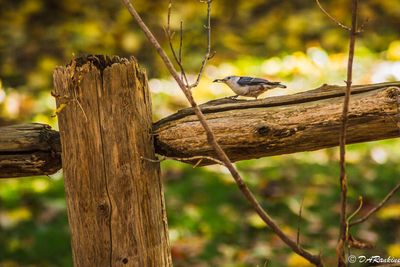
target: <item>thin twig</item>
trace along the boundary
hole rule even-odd
[[[202,160],[208,160],[220,165],[225,166],[223,162],[219,160],[209,156],[203,156],[183,157],[171,157],[163,156],[159,158],[155,159],[152,159],[141,156],[140,158],[147,161],[157,163],[167,160],[171,160],[184,161],[182,162],[189,161],[193,161],[198,160],[197,165],[192,166],[194,167],[193,168],[197,167],[198,164],[200,164]]]
[[[320,255],[314,255],[296,244],[296,242],[289,238],[283,231],[266,212],[261,206],[248,187],[224,151],[216,140],[215,136],[207,122],[205,117],[195,101],[190,89],[186,87],[184,83],[180,78],[171,61],[154,36],[135,9],[129,0],[122,0],[130,13],[134,18],[144,33],[161,57],[170,73],[174,78],[185,95],[188,100],[205,131],[206,132],[207,140],[210,145],[215,151],[218,157],[224,164],[231,174],[238,186],[244,196],[263,221],[277,234],[282,241],[286,244],[295,252],[317,266],[323,266],[323,265]],[[208,1],[209,12],[211,1]],[[210,32],[211,25],[207,31]]]
[[[171,15],[172,9],[172,0],[169,0],[168,10],[167,21],[167,27],[165,30],[166,34],[168,38],[169,45],[175,61],[178,65],[181,73],[181,79],[185,81],[186,86],[190,86],[182,63],[182,50],[183,30],[182,22],[181,20],[180,39],[180,45],[179,54],[177,55],[172,41],[174,33],[171,31],[170,22]]]
[[[381,209],[390,199],[400,188],[400,183],[399,183],[390,191],[380,203],[369,211],[366,215],[361,218],[349,223],[349,225],[350,227],[364,222],[365,221],[375,213]]]
[[[204,69],[209,59],[211,59],[213,55],[211,53],[211,4],[212,0],[208,0],[204,1],[201,0],[200,2],[207,3],[207,25],[205,25],[206,31],[207,29],[207,46],[205,55],[203,59],[202,64],[198,73],[197,78],[195,82],[189,86],[189,90],[190,89],[197,87],[200,81],[200,79],[204,71]]]
[[[299,245],[300,243],[300,229],[301,231],[300,225],[302,217],[302,213],[304,200],[304,198],[303,196],[301,203],[299,211],[298,220],[297,235],[296,240],[296,244]]]
[[[178,60],[182,65],[182,53],[183,37],[183,21],[180,21],[180,38],[179,49]]]
[[[357,33],[362,33],[367,25],[369,21],[369,18],[367,18],[360,24],[362,25],[358,28]]]
[[[196,162],[197,163],[193,165],[193,169],[194,168],[198,167],[199,163],[200,165],[201,163],[203,160],[204,159],[200,159]]]
[[[339,26],[348,31],[351,31],[351,28],[343,24],[336,19],[325,10],[320,3],[319,0],[316,0],[316,2],[319,7],[324,14]]]
[[[358,214],[358,213],[361,209],[363,205],[363,200],[362,196],[359,196],[359,204],[357,208],[352,214],[348,216],[346,226],[346,235],[348,239],[349,242],[348,247],[348,255],[350,255],[350,247],[353,247],[350,245],[351,241],[351,235],[349,233],[349,224],[352,218]]]
[[[77,104],[81,110],[85,118],[85,121],[88,122],[88,118],[80,102],[76,97],[74,100]]]
[[[347,185],[346,162],[345,158],[346,154],[345,146],[346,144],[347,128],[349,105],[351,92],[353,63],[354,57],[355,43],[357,27],[357,14],[358,0],[352,0],[352,23],[350,32],[349,53],[347,71],[346,91],[343,106],[342,119],[339,144],[340,142],[340,177],[341,199],[341,203],[340,234],[338,244],[337,246],[338,266],[347,266],[345,256],[345,252],[344,248],[346,244],[348,239],[348,235],[347,231],[348,227],[347,220]]]
[[[358,213],[361,209],[363,205],[363,200],[362,196],[359,196],[359,205],[355,211],[349,216],[348,215],[347,222],[348,226],[349,224],[349,223],[354,216],[358,214]]]
[[[178,54],[178,59],[180,66],[184,66],[183,65],[182,59],[183,43],[183,21],[181,21],[180,24],[180,38]],[[181,79],[185,79],[187,86],[188,84],[188,83],[186,75],[184,70],[183,67],[181,69]]]

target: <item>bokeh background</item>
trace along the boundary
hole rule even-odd
[[[55,66],[67,64],[73,55],[98,54],[134,55],[147,70],[153,99],[153,109],[155,121],[187,106],[185,99],[120,1],[66,0],[23,0],[14,1],[0,0],[0,125],[21,122],[39,122],[49,124],[57,129],[57,118],[53,118],[56,103],[50,95],[52,88],[52,72]],[[347,56],[348,34],[327,18],[318,8],[314,1],[288,0],[214,0],[212,6],[212,49],[216,54],[208,65],[198,88],[193,91],[199,103],[233,94],[224,85],[211,84],[213,79],[231,75],[251,75],[282,81],[289,89],[270,92],[268,96],[288,94],[311,89],[324,83],[344,84]],[[294,254],[266,227],[249,207],[226,171],[218,166],[193,169],[190,165],[170,161],[161,163],[164,185],[174,266],[308,266],[306,262]],[[332,149],[239,162],[237,166],[263,205],[276,219],[286,232],[295,237],[298,223],[301,228],[301,244],[315,252],[321,251],[327,266],[335,265],[335,248],[339,223],[338,149]],[[0,180],[0,266],[72,266],[71,255],[62,172],[48,177],[36,177]],[[386,0],[365,0],[360,3],[360,20],[368,19],[365,30],[357,41],[356,50],[354,83],[361,84],[400,80],[400,1]],[[350,207],[356,210],[359,195],[365,199],[360,214],[364,214],[382,199],[399,180],[400,166],[400,140],[386,140],[348,146],[349,185]],[[400,196],[395,196],[382,210],[364,224],[350,230],[355,237],[374,243],[376,247],[370,250],[350,249],[352,254],[400,257]],[[181,19],[184,26],[183,62],[191,78],[195,77],[205,51],[206,39],[204,25],[206,17],[206,5],[196,0],[177,0],[173,5],[172,27],[178,31]],[[166,24],[168,0],[138,0],[133,3],[167,50],[168,46],[163,29]],[[323,4],[335,17],[344,23],[349,23],[350,0],[323,0]],[[303,216],[299,220],[298,213],[303,200]],[[177,46],[179,37],[177,32],[174,42]]]

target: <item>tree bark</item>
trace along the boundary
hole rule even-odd
[[[6,178],[37,175],[45,175],[52,174],[61,168],[61,152],[59,136],[58,132],[51,130],[50,126],[33,123],[31,124],[22,124],[0,127],[0,178]]]
[[[127,60],[113,57],[90,56],[83,59],[75,59],[66,67],[57,68],[54,74],[55,94],[58,108],[64,106],[59,115],[59,124],[61,139],[64,176],[69,221],[72,237],[72,246],[74,266],[172,266],[170,255],[165,207],[160,174],[159,164],[141,160],[141,156],[155,158],[151,128],[151,102],[145,74],[139,67],[134,59]]]
[[[255,101],[223,99],[216,100],[200,105],[203,111],[210,120],[220,142],[233,161],[269,156],[321,149],[338,145],[340,125],[340,109],[344,94],[344,87],[325,85],[320,88],[292,95],[273,97]],[[0,178],[50,174],[61,168],[59,134],[45,125],[34,124],[0,127]],[[400,82],[353,86],[352,93],[354,98],[351,102],[347,143],[353,143],[400,137]],[[153,125],[155,137],[155,148],[157,154],[173,157],[214,156],[211,147],[207,146],[206,138],[191,108],[187,108],[163,119]],[[201,165],[212,164],[212,162],[204,160]],[[83,113],[79,106],[77,112]],[[51,136],[48,140],[42,136]],[[21,145],[20,151],[15,150]],[[193,164],[197,161],[188,162]]]
[[[224,99],[213,101],[200,106],[203,111],[220,144],[232,161],[251,159],[269,156],[321,149],[338,145],[341,119],[341,111],[345,87],[324,85],[320,88],[292,95],[268,98],[256,101]],[[353,95],[350,104],[347,139],[347,143],[363,142],[396,137],[400,136],[399,111],[399,90],[400,82],[361,86],[354,86],[352,90]],[[208,144],[205,133],[191,109],[184,109],[175,114],[161,120],[154,125],[157,153],[170,157],[189,158],[195,156],[208,156],[215,157],[213,150]],[[212,164],[212,162],[205,160],[200,165]],[[199,160],[187,162],[194,164]]]

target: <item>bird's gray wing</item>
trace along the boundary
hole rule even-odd
[[[279,82],[272,82],[265,79],[249,77],[243,76],[245,77],[241,77],[237,82],[240,86],[244,86],[249,85],[247,86],[258,85],[276,85],[281,83]]]

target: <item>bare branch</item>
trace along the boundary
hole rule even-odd
[[[143,161],[144,160],[151,162],[161,162],[167,160],[175,160],[184,162],[187,161],[191,161],[198,160],[198,162],[197,164],[193,166],[193,168],[197,167],[199,163],[203,160],[208,160],[220,165],[225,166],[225,164],[221,161],[212,157],[208,156],[202,156],[184,157],[173,157],[161,156],[160,158],[154,159],[152,159],[146,158],[142,156],[140,157]]]
[[[181,71],[181,79],[185,79],[185,81],[188,87],[188,80],[185,72],[183,68],[183,60],[182,56],[183,36],[183,21],[181,21],[180,24],[180,41],[179,45],[178,60],[180,65],[182,66]]]
[[[361,195],[359,198],[359,205],[355,211],[349,216],[348,215],[347,221],[348,226],[349,224],[349,223],[354,216],[358,214],[358,213],[361,209],[363,205],[363,199]]]
[[[354,221],[350,223],[349,224],[350,227],[364,222],[365,221],[374,214],[382,208],[390,199],[400,188],[400,183],[399,183],[390,191],[380,203],[369,211],[366,215],[361,218]]]
[[[348,31],[351,31],[351,28],[343,24],[336,19],[325,10],[320,3],[319,0],[316,0],[316,2],[319,7],[324,14],[340,27]]]
[[[300,239],[300,225],[302,217],[302,213],[304,201],[304,197],[303,197],[301,202],[299,211],[298,220],[297,235],[296,240],[296,244],[299,245]]]
[[[179,49],[178,60],[182,65],[182,53],[183,37],[183,21],[181,21],[180,24],[180,38]]]
[[[170,0],[169,3],[168,8],[167,23],[167,27],[165,30],[168,40],[171,52],[172,52],[174,59],[178,65],[181,73],[181,79],[185,81],[186,86],[190,86],[182,63],[182,50],[183,30],[183,23],[181,20],[180,35],[180,45],[179,52],[178,56],[174,48],[172,40],[173,38],[174,32],[171,31],[170,22],[172,6],[172,0]]]
[[[349,234],[348,246],[349,250],[350,248],[363,249],[370,249],[374,247],[374,244],[370,242],[363,240],[356,239],[355,237]]]
[[[231,174],[238,186],[244,196],[263,221],[277,234],[282,241],[286,244],[295,252],[317,266],[323,266],[323,265],[320,255],[314,255],[297,245],[296,242],[289,238],[283,231],[266,212],[261,206],[248,187],[226,154],[216,140],[215,136],[207,122],[205,117],[195,101],[190,89],[186,87],[184,83],[180,78],[171,61],[156,39],[135,9],[129,0],[122,0],[130,13],[134,18],[146,36],[157,51],[164,62],[167,68],[176,81],[188,100],[206,133],[208,142],[214,149],[220,161],[222,161]],[[211,0],[208,0],[208,24],[210,24],[210,16]],[[207,53],[202,68],[203,70],[208,58],[210,53]],[[210,45],[210,25],[208,25],[208,42]],[[199,73],[198,79],[200,79],[202,73]],[[207,50],[209,52],[209,46]]]
[[[197,87],[199,83],[205,67],[209,59],[211,59],[213,55],[211,53],[211,4],[212,0],[208,0],[204,1],[200,0],[200,2],[205,3],[207,3],[207,24],[205,27],[207,31],[207,44],[206,53],[203,59],[202,64],[201,66],[195,82],[189,86],[189,90],[190,89]]]
[[[345,97],[343,105],[342,120],[339,143],[340,143],[340,177],[341,199],[341,205],[340,232],[339,241],[337,246],[338,266],[347,266],[345,256],[345,252],[344,248],[348,240],[348,236],[347,205],[347,185],[346,162],[345,158],[346,154],[345,146],[346,144],[347,128],[349,105],[350,97],[351,93],[352,77],[353,63],[354,57],[355,43],[357,27],[357,16],[358,0],[352,0],[352,23],[350,32],[349,53],[347,71],[347,76]]]

